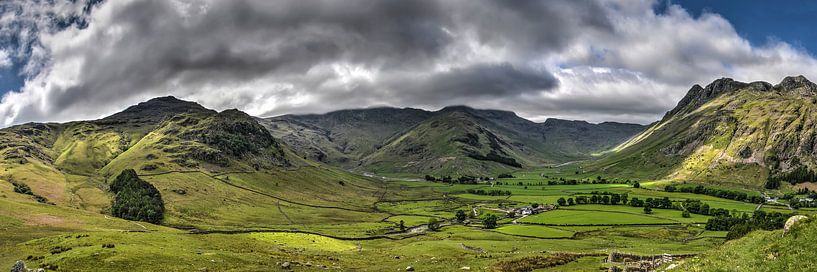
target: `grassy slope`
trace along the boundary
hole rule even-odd
[[[799,225],[789,234],[782,236],[782,230],[772,231],[756,231],[740,239],[728,242],[717,249],[710,251],[683,264],[680,269],[689,271],[817,271],[817,264],[813,260],[817,259],[817,251],[812,247],[817,241],[817,220],[811,222]]]

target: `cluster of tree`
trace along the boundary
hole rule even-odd
[[[762,229],[765,230],[773,230],[782,228],[790,215],[776,212],[772,212],[768,213],[762,210],[754,211],[751,217],[746,214],[739,215],[732,215],[727,212],[726,214],[720,214],[708,220],[705,229],[715,231],[730,231],[727,235],[728,240],[739,238],[754,230]]]
[[[778,189],[783,181],[792,184],[807,182],[817,182],[817,173],[803,165],[800,166],[786,173],[782,173],[770,174],[765,184],[765,188],[770,189]]]
[[[557,204],[560,206],[569,206],[576,205],[576,203],[573,198],[570,198],[566,199],[563,197],[562,197],[557,200]]]
[[[492,161],[510,166],[518,168],[522,168],[522,165],[514,159],[509,157],[504,157],[498,154],[492,150],[486,155],[482,155],[475,153],[471,153],[467,155],[473,159],[487,161]]]
[[[744,192],[705,187],[702,185],[698,185],[693,187],[689,186],[683,186],[679,188],[672,185],[667,185],[664,190],[668,192],[673,192],[678,191],[688,193],[702,194],[711,196],[716,197],[739,201],[741,201],[759,204],[764,202],[763,196],[755,195],[751,195],[751,196]]]
[[[491,190],[487,191],[482,189],[468,189],[466,192],[470,194],[482,195],[497,196],[502,196],[506,195],[509,196],[511,195],[511,191],[507,190],[506,191],[498,190]]]
[[[110,186],[110,190],[115,194],[112,205],[111,211],[114,216],[130,220],[138,220],[157,224],[162,222],[164,211],[164,207],[160,192],[152,185],[140,179],[133,169],[126,169],[120,173]]]
[[[686,199],[679,208],[690,212],[696,214],[718,216],[727,216],[731,213],[728,210],[720,208],[712,208],[707,204],[700,201],[701,200]]]
[[[502,173],[504,174],[500,174],[499,173],[498,178],[515,178],[512,174],[506,173]]]
[[[489,229],[493,229],[497,227],[497,222],[499,218],[499,217],[493,214],[488,214],[483,218],[482,222],[485,228]]]

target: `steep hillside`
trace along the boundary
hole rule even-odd
[[[19,195],[19,199],[66,208],[74,208],[98,214],[110,210],[112,194],[108,185],[122,170],[135,169],[139,176],[160,191],[167,210],[164,223],[202,228],[233,226],[253,227],[290,224],[297,216],[288,217],[283,211],[310,211],[308,218],[336,218],[338,222],[361,220],[377,215],[356,214],[347,218],[337,211],[316,209],[312,206],[339,206],[367,210],[375,199],[374,192],[379,189],[372,180],[349,174],[340,170],[321,167],[295,156],[253,117],[236,110],[218,112],[206,109],[197,104],[168,97],[150,100],[103,119],[56,124],[28,124],[0,129],[0,183],[10,190],[1,193]],[[0,215],[23,220],[34,212],[0,209]],[[31,188],[26,196],[15,192],[18,188]],[[65,214],[56,209],[50,216],[61,218]],[[297,198],[287,203],[285,207],[279,202]]]
[[[806,181],[809,171],[816,168],[817,120],[817,86],[801,76],[785,78],[780,84],[774,85],[764,82],[742,83],[727,78],[719,79],[704,87],[694,85],[680,102],[659,121],[643,132],[616,148],[613,155],[591,166],[591,168],[613,174],[658,178],[714,182],[755,187],[763,186],[770,176],[793,182]]]
[[[583,121],[572,121],[549,119],[543,123],[537,123],[524,119],[509,111],[475,109],[463,106],[450,106],[436,112],[408,109],[383,108],[339,111],[321,115],[289,115],[264,119],[262,123],[277,137],[283,140],[301,156],[348,168],[385,173],[457,175],[493,174],[517,169],[521,166],[532,166],[586,159],[594,153],[607,150],[644,129],[642,125],[614,123],[591,124]]]
[[[521,161],[516,160],[522,156],[514,154],[522,151],[514,145],[480,124],[476,117],[464,111],[444,110],[420,124],[413,129],[397,138],[367,157],[362,161],[364,168],[387,173],[425,173],[470,175],[494,173],[500,171],[510,171],[521,167]]]

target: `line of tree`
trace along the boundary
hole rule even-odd
[[[557,180],[548,180],[546,185],[568,185],[591,184],[628,184],[632,181],[628,180],[624,181],[614,180],[609,180],[598,175],[595,179],[584,179],[580,180],[574,179],[566,179],[562,177]]]
[[[112,215],[125,219],[143,221],[158,224],[163,220],[164,207],[160,192],[152,185],[139,178],[134,169],[127,169],[122,171],[110,185],[110,189],[115,195],[111,208]]]
[[[715,197],[758,204],[765,201],[762,196],[756,195],[750,195],[745,192],[729,190],[714,188],[708,188],[702,185],[693,186],[682,186],[679,188],[672,185],[668,185],[663,189],[667,192],[673,192],[680,191],[678,192],[701,194],[707,195]]]
[[[471,176],[465,175],[467,176],[461,176],[455,179],[450,176],[444,176],[437,178],[433,176],[429,175],[425,175],[424,179],[427,181],[436,182],[448,183],[471,184],[476,184],[480,181],[490,180],[490,177],[479,177]]]
[[[488,191],[481,189],[467,189],[466,192],[470,194],[482,195],[497,196],[503,196],[505,195],[510,196],[512,192],[508,190],[504,191],[500,190],[488,190]]]
[[[729,231],[726,238],[729,240],[740,238],[752,231],[761,229],[766,230],[770,230],[781,229],[791,215],[775,212],[767,212],[760,210],[753,212],[751,217],[746,214],[739,215],[718,215],[708,220],[705,229],[715,231]]]
[[[774,173],[769,175],[765,184],[765,189],[778,189],[783,182],[787,182],[791,184],[796,184],[806,182],[817,182],[817,173],[803,165],[800,166],[788,172],[782,173]]]

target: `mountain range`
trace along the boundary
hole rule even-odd
[[[380,173],[400,173],[446,175],[487,175],[517,170],[521,168],[589,159],[596,153],[602,152],[629,138],[644,129],[643,125],[608,122],[593,124],[583,121],[548,119],[541,124],[524,119],[509,111],[475,109],[464,106],[450,106],[434,112],[409,108],[378,108],[336,111],[320,115],[287,115],[261,119],[261,123],[265,125],[275,137],[281,139],[303,157],[347,168]]]

